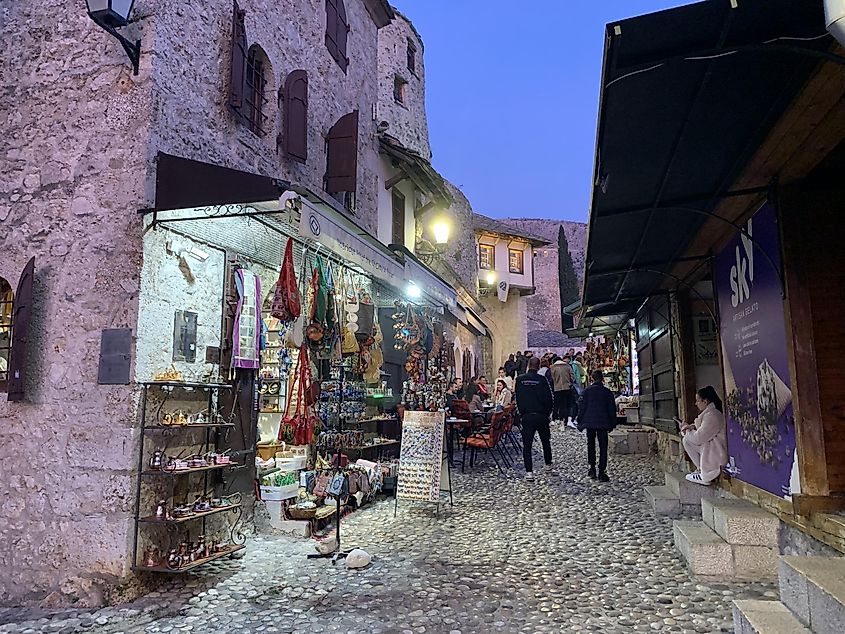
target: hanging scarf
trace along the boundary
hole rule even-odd
[[[260,304],[261,290],[260,279],[252,273],[243,269],[237,269],[235,279],[236,285],[239,295],[233,331],[233,351],[232,366],[236,368],[251,369],[258,369],[260,365],[260,355],[259,351],[261,332],[261,317]]]

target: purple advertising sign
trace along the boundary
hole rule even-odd
[[[715,258],[714,273],[719,305],[722,355],[726,394],[724,399],[727,424],[728,458],[727,471],[740,480],[779,496],[786,496],[799,491],[795,450],[795,431],[782,290],[778,273],[781,266],[779,230],[776,208],[766,202],[749,221],[746,227],[748,235],[741,233]]]

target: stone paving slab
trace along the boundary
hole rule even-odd
[[[366,548],[375,558],[367,569],[356,571],[322,560],[305,560],[315,542],[284,537],[251,538],[243,559],[221,561],[167,582],[157,591],[132,604],[97,611],[36,614],[19,610],[0,610],[0,632],[81,632],[162,634],[260,632],[296,634],[331,632],[399,634],[499,632],[512,633],[563,632],[673,632],[689,634],[733,631],[731,608],[732,600],[779,598],[774,584],[704,584],[692,580],[674,547],[671,519],[653,516],[643,499],[642,486],[660,484],[662,473],[653,457],[636,455],[612,456],[608,470],[613,482],[603,484],[587,479],[585,437],[571,429],[553,433],[555,472],[539,471],[533,484],[524,480],[521,466],[502,477],[488,457],[471,474],[454,473],[455,507],[442,506],[437,517],[433,505],[402,503],[394,520],[392,498],[349,516],[342,524],[343,545]]]

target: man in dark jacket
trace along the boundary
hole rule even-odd
[[[527,362],[528,358],[520,351],[518,351],[515,359],[517,366],[516,371],[518,376],[526,373],[527,369]]]
[[[517,375],[518,365],[515,358],[514,354],[510,354],[508,358],[504,363],[503,366],[506,376],[513,378]]]
[[[593,384],[585,390],[580,399],[578,418],[578,427],[579,431],[587,430],[588,460],[590,466],[588,474],[591,479],[597,479],[602,482],[609,482],[609,478],[606,472],[608,443],[608,432],[614,428],[616,423],[616,406],[613,393],[603,385],[603,374],[599,369],[592,373]],[[596,471],[596,454],[595,443],[598,439],[599,452],[598,475]]]
[[[549,421],[553,406],[553,395],[546,378],[538,373],[539,365],[539,359],[535,357],[528,360],[527,373],[521,375],[517,378],[515,387],[517,406],[522,421],[523,452],[526,480],[534,481],[533,469],[532,448],[535,432],[539,434],[543,449],[544,459],[546,466],[550,467],[552,463],[552,456]]]

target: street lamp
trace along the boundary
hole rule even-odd
[[[138,75],[140,56],[140,40],[136,40],[133,44],[115,29],[129,25],[129,19],[135,0],[86,0],[88,13],[93,22],[113,36],[121,43],[133,66],[134,75]]]
[[[490,286],[494,286],[496,281],[496,277],[495,272],[491,271],[489,271],[486,275],[486,281],[489,287]]]
[[[444,220],[436,222],[432,225],[432,230],[435,240],[435,245],[444,245],[448,242],[450,230],[450,225]]]

